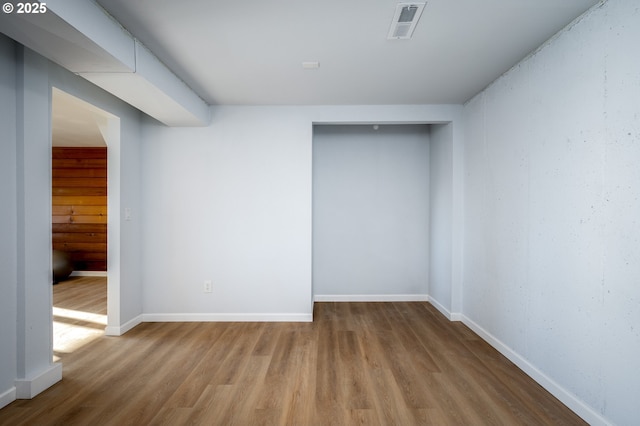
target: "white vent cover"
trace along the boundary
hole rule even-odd
[[[398,3],[395,12],[387,38],[391,40],[404,39],[410,39],[421,15],[426,3]]]

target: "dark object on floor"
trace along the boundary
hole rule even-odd
[[[73,271],[73,266],[70,255],[68,253],[57,250],[53,250],[52,258],[53,274],[53,283],[55,284],[62,280],[66,279]]]

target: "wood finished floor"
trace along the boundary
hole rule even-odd
[[[32,400],[19,400],[0,410],[0,424],[5,425],[318,425],[576,425],[585,423],[546,391],[461,323],[451,323],[428,303],[411,302],[407,303],[315,303],[314,323],[143,323],[121,337],[90,336],[88,344],[57,353],[64,363],[63,380]],[[54,285],[54,304],[64,309],[102,315],[106,312],[106,279],[84,279]],[[92,329],[100,328],[92,316],[87,319],[57,319]]]

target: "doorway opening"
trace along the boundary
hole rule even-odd
[[[109,161],[111,144],[119,144],[119,119],[99,108],[54,87],[52,93],[52,171],[52,236],[54,265],[53,314],[53,340],[54,362],[63,359],[64,355],[72,352],[104,334],[113,309],[107,304],[120,308],[109,301],[107,295],[115,291],[110,287],[118,285],[108,278],[111,263],[110,236],[115,235],[109,228],[111,223],[108,212],[119,195],[117,191],[109,191],[111,178]],[[61,262],[69,268],[60,271]]]

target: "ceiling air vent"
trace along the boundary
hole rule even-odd
[[[410,39],[421,15],[426,3],[399,3],[396,8],[395,12],[387,38],[391,40],[404,39]]]

